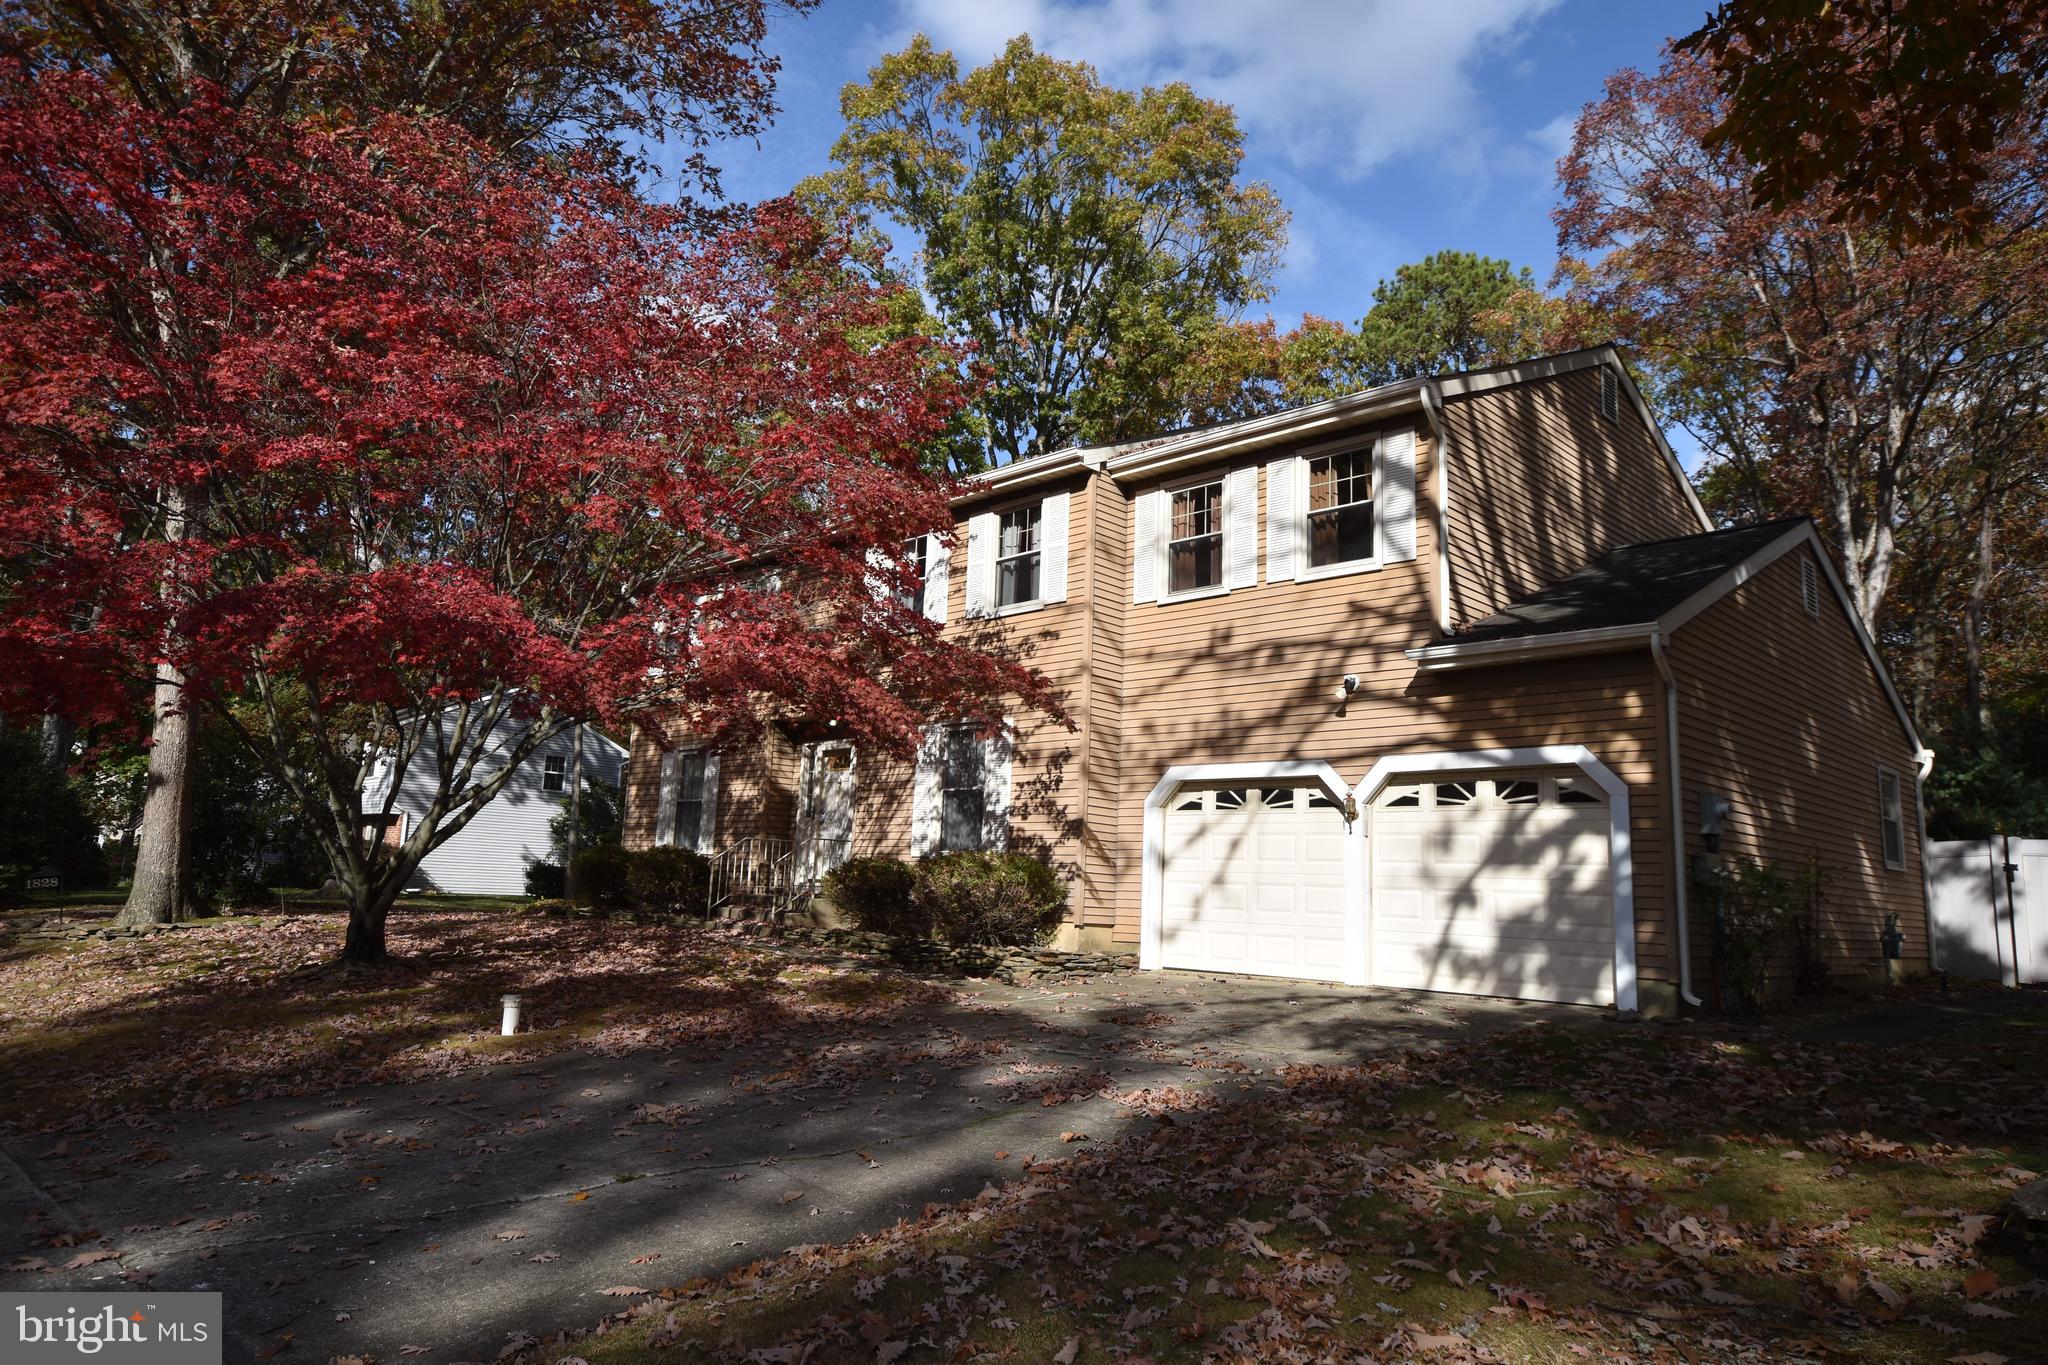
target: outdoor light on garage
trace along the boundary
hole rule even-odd
[[[1335,700],[1341,703],[1347,700],[1358,691],[1360,684],[1358,676],[1354,674],[1345,674],[1335,690]]]

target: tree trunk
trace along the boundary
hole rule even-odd
[[[158,664],[153,701],[154,719],[142,816],[137,833],[136,861],[129,899],[115,922],[122,925],[166,923],[188,917],[191,906],[190,882],[191,783],[196,719],[184,696],[184,674],[166,659]],[[184,541],[199,496],[193,490],[178,488],[167,493],[164,538],[169,544]],[[166,577],[165,594],[176,592],[173,579]]]
[[[574,731],[575,752],[570,766],[569,795],[567,806],[569,816],[567,837],[564,850],[564,898],[574,901],[579,891],[574,870],[580,847],[580,807],[584,728],[579,722]]]
[[[349,920],[340,962],[367,965],[381,964],[389,960],[386,939],[386,923],[391,903],[390,898],[367,888],[351,890]]]
[[[53,769],[61,771],[68,767],[76,732],[76,725],[67,717],[52,713],[41,718],[41,744],[43,761]]]
[[[195,716],[182,706],[182,674],[167,664],[160,667],[155,696],[155,716],[142,814],[137,833],[136,861],[130,895],[116,922],[123,925],[166,923],[190,917],[190,873],[191,773]]]
[[[1977,563],[1964,614],[1965,660],[1965,702],[1970,722],[1980,737],[1988,739],[1992,726],[1985,676],[1984,644],[1989,597],[1994,575],[1996,510],[1995,503],[1987,498],[1977,538]]]

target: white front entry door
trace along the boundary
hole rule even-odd
[[[1167,802],[1164,821],[1159,963],[1170,968],[1333,980],[1344,977],[1346,825],[1341,810],[1320,788],[1239,786],[1184,787]]]
[[[1610,813],[1604,793],[1584,777],[1546,773],[1511,773],[1493,777],[1437,776],[1405,783],[1398,777],[1375,799],[1369,835],[1373,879],[1370,981],[1377,985],[1586,1004],[1614,1004],[1614,913],[1610,845]]]
[[[854,805],[855,749],[849,741],[819,743],[808,746],[805,763],[806,787],[800,809],[798,837],[803,844],[803,859],[808,876],[821,877],[845,861],[850,853]]]

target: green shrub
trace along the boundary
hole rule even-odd
[[[628,889],[633,901],[645,908],[667,913],[685,914],[701,917],[707,913],[710,865],[708,859],[699,853],[671,846],[656,846],[629,855]]]
[[[826,875],[823,894],[861,930],[910,937],[929,936],[932,926],[928,915],[912,901],[918,869],[900,860],[882,857],[851,858]]]
[[[1063,879],[1052,868],[1030,855],[1015,853],[963,852],[938,855],[918,865],[912,905],[929,919],[934,935],[952,945],[1018,945],[1042,942],[1061,922],[1067,905]]]
[[[564,868],[558,863],[536,861],[527,866],[525,874],[525,890],[527,895],[541,899],[559,899],[565,895],[566,877]]]
[[[606,908],[619,908],[628,903],[630,892],[629,880],[633,857],[621,845],[609,844],[594,847],[578,854],[573,865],[579,898]]]

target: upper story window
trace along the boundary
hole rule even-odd
[[[1879,769],[1881,849],[1884,864],[1888,869],[1901,870],[1905,868],[1905,836],[1903,814],[1901,781],[1898,773]]]
[[[1222,515],[1223,483],[1221,479],[1173,491],[1168,542],[1168,593],[1173,594],[1212,588],[1222,583]]]
[[[1322,568],[1368,560],[1374,557],[1372,462],[1370,449],[1316,456],[1307,461],[1307,547],[1309,568]]]
[[[921,612],[925,610],[925,599],[929,587],[930,535],[910,537],[904,544],[903,565],[911,571],[916,587],[899,595],[900,604],[908,609]]]
[[[1040,594],[1042,504],[1033,504],[1000,514],[997,559],[996,605],[1000,608],[1017,606],[1038,602]]]
[[[544,757],[543,780],[543,790],[549,793],[560,793],[566,790],[566,757],[559,755],[549,755]]]

